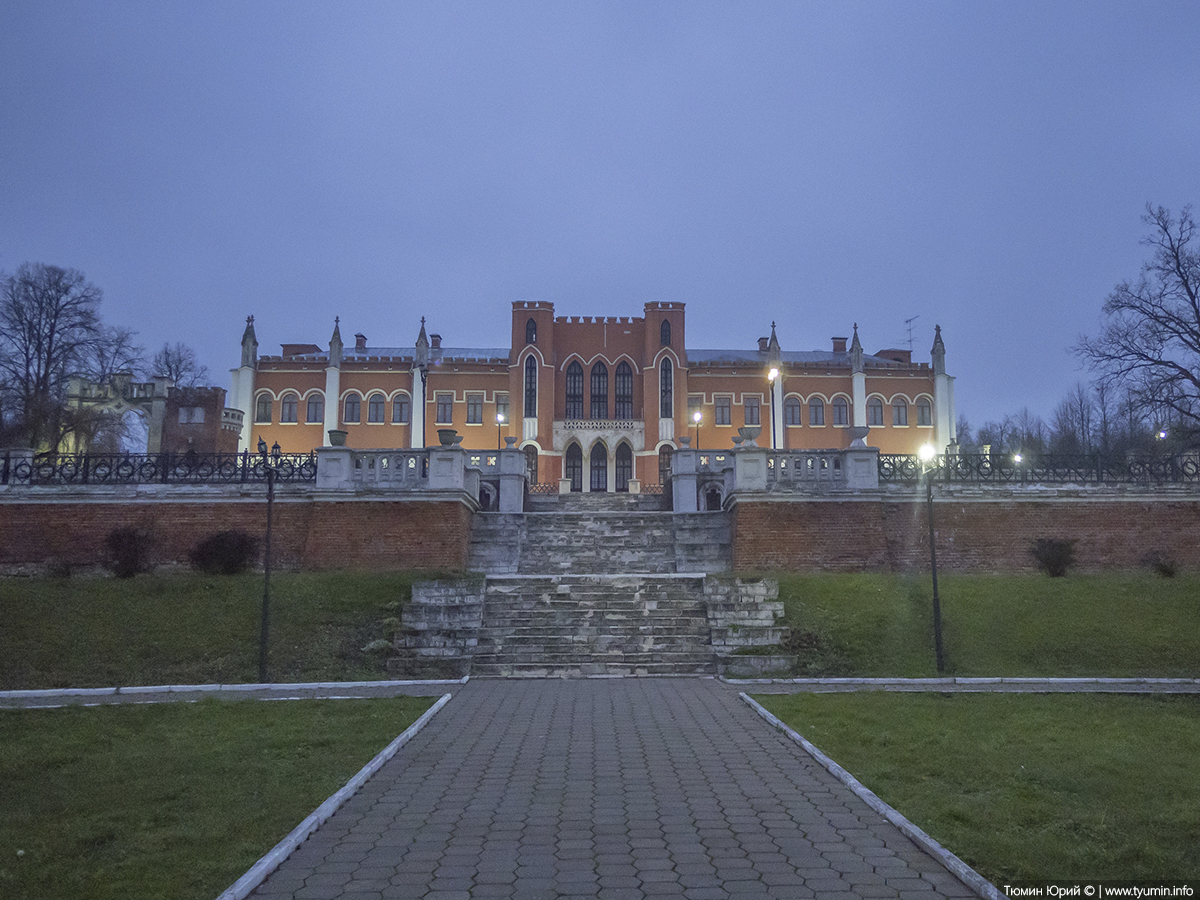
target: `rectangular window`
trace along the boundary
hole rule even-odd
[[[702,409],[703,399],[703,395],[689,395],[687,399],[687,414],[689,423],[694,423],[694,414]]]
[[[314,395],[309,397],[307,401],[306,420],[309,423],[315,423],[322,424],[324,420],[324,402],[322,397],[318,395]]]
[[[825,426],[825,409],[823,401],[819,398],[812,398],[809,403],[809,422],[810,426]]]
[[[496,412],[500,422],[506,423],[510,421],[509,402],[509,395],[506,393],[497,393],[495,396]]]
[[[715,425],[731,425],[731,397],[714,397],[715,409]]]
[[[436,424],[452,424],[453,404],[453,394],[437,392],[436,395]]]
[[[482,424],[483,418],[483,406],[484,398],[482,394],[467,394],[467,424]]]
[[[908,405],[903,399],[893,402],[893,426],[908,426]]]
[[[744,398],[744,405],[745,425],[750,426],[757,426],[761,424],[760,417],[760,398]]]
[[[180,407],[179,412],[179,424],[203,424],[205,420],[204,411],[204,407]]]
[[[286,394],[281,401],[281,412],[280,421],[284,423],[296,423],[298,416],[298,406],[299,400],[297,395],[293,394]]]
[[[410,401],[406,395],[401,395],[394,398],[392,406],[392,420],[393,424],[409,424],[411,414]]]
[[[272,420],[272,402],[270,397],[265,395],[258,398],[256,404],[255,422],[259,424],[269,424]]]

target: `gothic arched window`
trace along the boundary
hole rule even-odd
[[[666,484],[670,481],[671,471],[671,465],[673,449],[670,445],[664,445],[659,452],[659,472],[660,484]]]
[[[578,361],[572,361],[566,371],[566,400],[565,417],[569,420],[583,419],[583,370]]]
[[[671,330],[669,321],[664,319],[661,324],[660,329],[660,342],[661,346],[670,346],[671,342]]]
[[[632,451],[627,443],[622,442],[617,448],[615,455],[615,491],[620,492],[628,492],[628,482],[633,478],[633,462]]]
[[[633,416],[633,381],[632,370],[628,363],[623,361],[618,366],[615,373],[615,408],[614,415],[616,420],[631,420]]]
[[[537,417],[537,362],[533,355],[529,355],[525,364],[524,405],[524,415],[530,418]]]
[[[600,360],[592,367],[591,374],[590,419],[595,420],[604,420],[608,418],[608,371],[606,365]]]
[[[670,359],[663,359],[660,368],[660,418],[673,418],[673,373]]]
[[[608,460],[606,447],[603,443],[597,442],[592,449],[590,457],[590,492],[607,492],[607,464]]]
[[[529,484],[538,484],[538,450],[536,446],[528,445],[524,449],[526,473],[526,477]]]
[[[582,452],[580,446],[576,443],[572,443],[567,449],[565,454],[563,478],[571,481],[571,491],[576,492],[582,491]]]
[[[531,317],[528,320],[526,324],[525,339],[526,344],[537,344],[537,325],[535,319]]]

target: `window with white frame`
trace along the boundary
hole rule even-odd
[[[731,425],[731,414],[732,398],[728,396],[716,396],[714,399],[714,424],[720,426],[726,426]]]
[[[477,393],[467,394],[467,424],[482,424],[483,420],[483,408],[484,398],[483,394]]]
[[[786,426],[800,426],[802,423],[802,409],[799,399],[795,397],[787,397],[784,402],[784,418]]]
[[[437,424],[452,424],[453,420],[453,393],[449,392],[436,392],[436,418],[435,420]]]
[[[809,401],[809,426],[825,426],[825,405],[823,400],[818,397],[812,397]]]
[[[878,397],[873,397],[868,400],[867,409],[867,424],[872,427],[882,427],[884,423],[883,408],[882,402]]]
[[[179,407],[179,424],[203,424],[205,420],[204,407]]]
[[[318,394],[313,394],[308,397],[306,405],[306,422],[312,424],[323,424],[324,420],[324,400],[322,395]]]
[[[282,396],[281,402],[280,423],[296,423],[298,420],[298,411],[299,399],[297,394],[291,393],[287,393]]]
[[[258,397],[256,401],[255,416],[255,424],[269,424],[272,420],[272,398],[268,394],[263,394]]]
[[[381,393],[372,393],[368,399],[368,423],[383,423],[385,420],[385,396]]]
[[[908,426],[908,405],[905,399],[901,397],[893,398],[892,407],[892,414],[893,426]]]
[[[745,397],[743,402],[745,423],[746,426],[757,426],[761,424],[761,400],[756,397]]]
[[[392,424],[409,424],[411,417],[411,409],[410,398],[404,393],[393,398],[392,405]]]
[[[833,420],[832,424],[836,426],[846,426],[849,422],[849,402],[843,397],[837,397],[832,401]]]
[[[361,397],[356,393],[352,393],[347,395],[344,402],[343,417],[343,422],[349,424],[358,424],[361,420]]]
[[[926,398],[920,398],[917,402],[917,424],[920,426],[932,426],[932,407],[930,401]]]

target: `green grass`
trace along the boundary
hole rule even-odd
[[[15,689],[177,683],[256,682],[263,578],[259,575],[223,576],[180,573],[165,575],[142,575],[132,579],[94,578],[0,578],[0,689]],[[269,675],[275,681],[380,679],[386,677],[383,653],[362,651],[370,642],[388,636],[389,620],[411,596],[412,573],[280,573],[271,578]]]
[[[1200,576],[1190,575],[1168,579],[1146,572],[1127,574],[1077,575],[1054,579],[1041,575],[958,575],[939,578],[947,674],[970,676],[1115,676],[1200,677]],[[780,598],[785,604],[787,625],[819,635],[819,647],[801,658],[806,674],[923,677],[936,675],[930,578],[865,574],[857,575],[781,575]]]
[[[167,897],[212,900],[430,706],[429,697],[382,700],[188,703],[0,712],[0,896],[14,900],[130,900]]]
[[[1193,878],[1200,874],[1200,736],[1200,698],[1143,696],[904,694],[875,693],[761,696],[756,699],[838,762],[874,792],[995,884],[1029,881],[1105,879],[1163,880]]]

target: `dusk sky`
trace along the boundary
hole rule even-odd
[[[774,321],[784,350],[826,349],[857,322],[866,351],[909,346],[905,320],[913,317],[914,357],[927,362],[935,323],[942,326],[959,411],[976,426],[1026,405],[1044,417],[1084,373],[1068,350],[1083,333],[1096,333],[1104,298],[1145,261],[1143,206],[1200,204],[1200,2],[581,3],[7,2],[0,6],[0,268],[10,273],[26,260],[79,269],[104,291],[105,322],[133,327],[150,351],[171,340],[189,343],[227,389],[246,315],[254,313],[261,354],[278,353],[280,342],[327,343],[336,314],[348,341],[361,330],[374,346],[412,346],[423,314],[449,347],[507,345],[511,300],[550,300],[560,315],[638,315],[647,301],[686,302],[690,348],[753,347]]]

